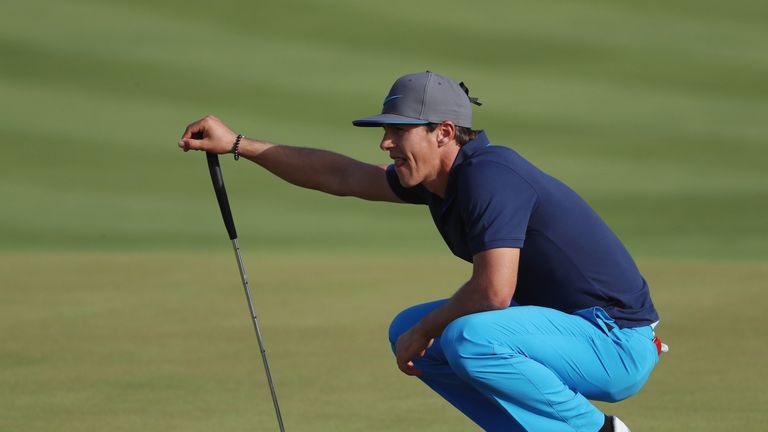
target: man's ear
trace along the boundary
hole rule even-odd
[[[454,141],[455,136],[456,132],[456,126],[450,121],[446,120],[441,123],[437,128],[437,142],[439,147],[449,144]]]

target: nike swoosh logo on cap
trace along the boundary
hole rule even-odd
[[[395,96],[390,96],[384,99],[383,105],[387,105],[390,102],[398,98],[402,97],[402,95],[393,95]]]

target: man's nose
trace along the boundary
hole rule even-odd
[[[394,145],[391,139],[387,138],[383,138],[379,146],[382,151],[387,151],[394,147]]]

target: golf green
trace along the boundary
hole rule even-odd
[[[277,430],[272,404],[234,260],[229,254],[34,253],[1,255],[0,276],[4,302],[0,303],[0,371],[2,416],[0,430],[123,431],[200,430]],[[338,254],[261,255],[245,253],[256,305],[288,430],[359,431],[419,430],[438,431],[476,430],[473,425],[414,378],[400,374],[391,355],[386,335],[390,317],[406,306],[446,296],[466,277],[470,267],[450,257],[366,257]],[[709,261],[645,260],[639,262],[650,282],[663,319],[661,334],[671,347],[640,394],[625,402],[601,406],[629,421],[635,430],[680,430],[687,427],[702,430],[761,430],[766,414],[758,407],[767,402],[760,375],[768,352],[761,323],[768,299],[761,295],[768,272],[767,264],[723,263]]]

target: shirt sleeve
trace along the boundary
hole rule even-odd
[[[458,182],[457,204],[465,225],[471,255],[490,249],[507,247],[512,248],[523,248],[527,227],[539,196],[531,185],[511,168],[493,161],[483,161],[466,167]]]
[[[390,165],[387,167],[386,174],[388,183],[393,192],[404,202],[414,204],[428,204],[427,197],[428,191],[421,184],[414,187],[408,188],[402,186],[396,173],[394,165]]]

